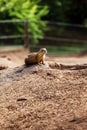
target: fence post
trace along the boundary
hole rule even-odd
[[[29,46],[29,39],[28,34],[29,36],[28,31],[28,21],[26,20],[24,20],[24,48],[28,48]]]

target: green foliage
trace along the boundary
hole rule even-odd
[[[17,20],[15,19],[28,20],[29,22],[29,31],[32,35],[35,43],[37,43],[39,38],[40,39],[43,38],[44,32],[45,31],[47,30],[46,22],[43,22],[44,19],[49,21],[60,22],[65,22],[77,24],[83,24],[87,26],[87,0],[52,0],[0,0],[0,19],[2,20],[6,19],[10,19]],[[18,22],[16,26],[19,31],[23,33],[23,24]],[[64,28],[63,26],[62,30]],[[52,24],[51,27],[52,29]],[[7,31],[8,33],[8,28]]]
[[[84,20],[84,24],[87,28],[87,19]]]
[[[55,1],[51,0],[43,0],[45,1],[41,1],[42,6],[43,5],[47,4],[48,5],[50,9],[49,14],[44,17],[44,19],[46,19],[50,21],[51,19],[51,21],[64,22],[79,24],[83,24],[85,20],[86,18],[87,20],[87,0],[53,0]]]
[[[42,17],[46,15],[48,12],[48,7],[46,6],[40,6],[39,4],[40,0],[0,0],[0,14],[2,13],[3,15],[15,20],[15,19],[28,20],[29,22],[29,31],[33,36],[34,42],[36,43],[39,41],[37,40],[43,38],[44,32],[46,29],[46,24],[43,20],[42,22]],[[1,17],[0,16],[0,20],[1,18],[3,19],[5,18]],[[21,30],[21,28],[18,29]],[[20,25],[21,27],[21,24]]]

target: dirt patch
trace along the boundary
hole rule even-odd
[[[11,50],[7,51],[5,51],[1,52],[0,50],[0,65],[4,65],[10,67],[8,68],[13,68],[21,65],[24,64],[24,60],[25,58],[28,54],[29,53],[27,49],[21,49],[23,50],[19,50],[9,51]]]
[[[24,65],[21,66],[7,69],[0,74],[0,129],[3,130],[87,130],[87,77],[87,69],[72,70],[66,69],[62,70],[54,68],[54,69],[44,65],[34,65],[29,67],[25,67]],[[49,57],[48,60],[50,61]]]

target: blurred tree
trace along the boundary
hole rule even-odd
[[[58,0],[53,1],[45,0],[40,2],[41,5],[45,5],[45,3],[48,7],[49,5],[49,11],[48,15],[47,15],[44,17],[42,18],[50,21],[60,21],[60,18],[61,20],[63,16],[62,5],[62,1]]]
[[[87,17],[87,1],[85,0],[79,0],[81,1],[77,0],[71,0],[70,3],[69,0],[68,1],[68,2],[66,0],[66,4],[67,3],[69,2],[69,4],[68,5],[66,9],[65,7],[65,12],[67,19],[68,22],[73,23],[80,24],[84,24],[84,22]]]
[[[29,30],[33,36],[34,42],[37,43],[39,38],[40,40],[43,36],[43,33],[46,29],[46,23],[41,19],[43,15],[44,16],[47,15],[48,11],[48,7],[47,6],[43,6],[39,5],[40,0],[0,0],[0,19],[19,19],[24,20],[24,19],[29,21]],[[22,28],[17,28],[21,31],[23,31]]]
[[[87,1],[85,0],[56,0],[52,1],[46,0],[42,0],[41,3],[41,5],[45,5],[46,3],[48,5],[50,10],[48,15],[47,15],[43,18],[51,21],[53,21],[66,22],[79,24],[83,24],[85,19],[87,19]]]

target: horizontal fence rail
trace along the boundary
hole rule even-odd
[[[64,44],[65,46],[68,42],[69,44],[73,43],[73,45],[77,43],[80,44],[87,44],[87,26],[83,25],[71,24],[67,23],[55,22],[45,21],[47,24],[48,29],[47,30],[44,34],[44,36],[42,40],[39,40],[39,44],[36,45],[39,46],[47,46],[45,45],[49,46],[54,45],[54,46],[63,45],[64,42],[66,44]],[[33,40],[33,35],[28,31],[29,29],[29,21],[27,20],[0,20],[0,45],[8,45],[6,44],[11,43],[10,46],[12,43],[12,42],[16,40],[16,44],[18,41],[19,45],[21,43],[23,43],[24,47],[30,47],[32,46],[33,48],[34,44],[31,41],[32,38]],[[16,25],[18,24],[21,23],[21,25],[23,32],[21,33],[17,32],[17,30]],[[3,30],[6,29],[6,28],[6,24],[8,28],[7,32],[6,32]],[[4,29],[3,28],[4,26]]]
[[[49,40],[53,41],[51,40],[56,41],[68,42],[75,43],[77,42],[82,43],[87,43],[87,41],[85,40],[72,39],[64,38],[59,38],[49,37],[45,37],[45,39]]]
[[[87,41],[85,40],[71,39],[66,38],[62,38],[48,37],[46,35],[45,39],[47,40],[56,41],[68,42],[75,43],[77,42],[82,43],[87,43]],[[11,35],[9,36],[0,36],[0,39],[10,39],[23,38],[26,36],[22,35]],[[32,35],[28,35],[28,37],[33,38],[33,36]]]
[[[72,27],[85,28],[87,28],[87,26],[86,25],[74,24],[69,23],[57,22],[52,22],[48,21],[50,22],[46,21],[50,24],[53,25],[65,26]]]
[[[11,39],[20,38],[24,38],[24,35],[10,35],[8,36],[0,36],[0,39]]]

